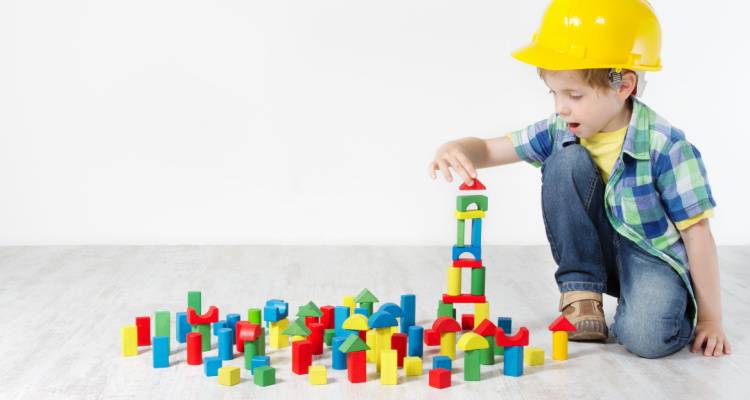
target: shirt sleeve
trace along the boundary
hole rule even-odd
[[[554,126],[553,121],[546,119],[537,122],[524,128],[511,132],[509,136],[516,152],[521,159],[539,168],[551,153],[553,148],[553,136],[550,127]]]
[[[669,144],[656,160],[656,184],[661,196],[661,200],[670,219],[675,223],[692,218],[716,206],[707,177],[706,171],[699,150],[683,138]]]
[[[712,217],[714,213],[713,209],[709,209],[695,216],[688,219],[676,222],[675,225],[679,231],[683,231],[697,223],[702,220]]]

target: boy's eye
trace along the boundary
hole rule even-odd
[[[571,94],[570,97],[575,100],[578,100],[582,98],[584,96],[580,95],[575,95]]]

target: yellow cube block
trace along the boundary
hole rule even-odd
[[[423,369],[423,360],[419,357],[405,357],[403,361],[403,365],[405,372],[405,376],[418,376],[422,375]]]
[[[327,370],[325,366],[321,365],[311,365],[308,371],[309,379],[309,383],[313,385],[327,385]]]
[[[544,365],[545,354],[544,353],[544,349],[537,347],[527,347],[524,351],[524,360],[526,365],[533,366]]]
[[[232,386],[236,385],[240,383],[240,368],[236,366],[224,366],[218,369],[218,378],[219,384],[228,386]]]
[[[134,356],[138,354],[137,337],[137,329],[136,325],[130,325],[122,328],[121,333],[122,337],[122,341],[121,352],[123,357]]]
[[[282,333],[288,326],[288,320],[289,319],[285,318],[276,322],[269,322],[269,345],[271,348],[278,349],[284,348],[289,346],[289,336]]]
[[[396,350],[384,350],[381,354],[381,358],[380,381],[382,385],[396,385],[398,382],[397,351]]]

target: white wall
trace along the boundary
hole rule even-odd
[[[553,102],[531,68],[513,60],[508,53],[529,40],[547,1],[337,1],[163,0],[98,1],[4,0],[0,10],[0,244],[168,244],[177,243],[366,244],[451,244],[454,239],[453,207],[456,185],[430,181],[425,169],[439,143],[461,136],[493,137],[551,114]],[[719,244],[748,244],[750,220],[746,166],[750,141],[744,118],[748,114],[747,39],[750,35],[744,3],[725,0],[712,2],[654,1],[664,32],[664,71],[650,75],[644,100],[685,132],[703,153],[718,206],[713,231]],[[482,171],[480,177],[489,186],[490,210],[485,226],[486,244],[546,244],[540,209],[540,172],[527,164]]]

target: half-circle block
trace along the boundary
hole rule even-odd
[[[439,317],[433,322],[432,329],[442,335],[442,334],[452,332],[454,333],[461,332],[462,329],[460,325],[455,319],[448,317]]]
[[[343,323],[343,329],[347,330],[362,331],[366,331],[369,329],[368,322],[368,317],[364,315],[360,314],[354,314],[346,319]]]
[[[396,318],[391,314],[387,312],[379,310],[371,315],[368,320],[368,324],[371,329],[375,329],[380,328],[396,326],[398,325]]]
[[[458,348],[464,351],[469,351],[481,349],[485,349],[489,347],[488,341],[482,336],[476,333],[472,332],[467,333],[462,335],[459,340],[457,344]]]
[[[394,303],[388,302],[390,303],[384,303],[379,307],[378,311],[382,311],[387,312],[397,318],[402,316],[402,312],[401,307]]]

